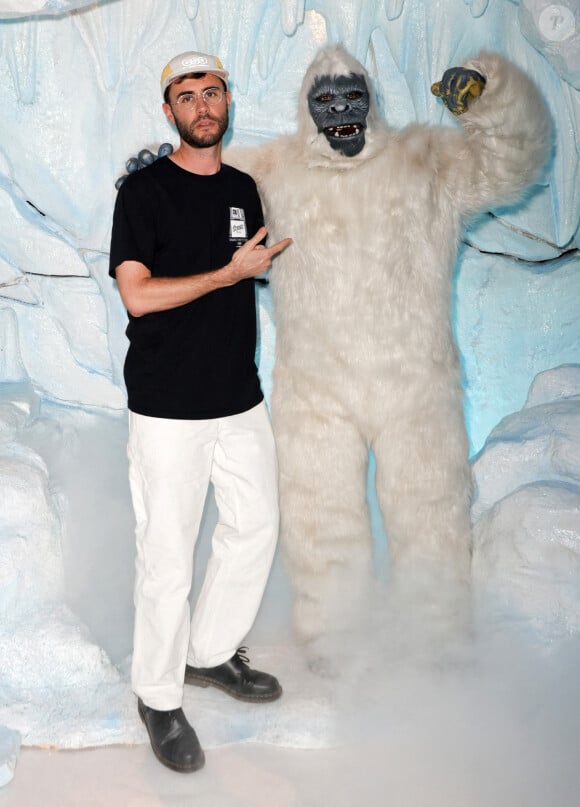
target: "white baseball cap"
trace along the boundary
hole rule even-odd
[[[227,79],[229,74],[224,68],[222,63],[218,57],[198,52],[185,52],[174,57],[165,67],[161,76],[161,91],[163,96],[167,87],[178,78],[189,73],[209,73],[217,76],[225,82],[227,89]]]

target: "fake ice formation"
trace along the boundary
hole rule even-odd
[[[580,45],[578,39],[579,10],[575,0],[561,0],[556,3],[545,0],[519,0],[519,20],[522,32],[537,49],[544,54],[562,78],[578,90],[580,79]],[[308,9],[317,9],[328,21],[331,42],[339,37],[333,36],[337,32],[343,35],[349,29],[354,32],[359,27],[362,40],[370,38],[370,28],[364,24],[372,18],[363,8],[360,15],[355,13],[359,10],[346,4],[340,9],[332,8],[328,2],[309,3],[305,0],[279,0],[279,24],[283,35],[292,36],[303,22]],[[42,15],[53,16],[98,5],[104,0],[0,0],[0,19],[23,18]],[[405,0],[385,0],[384,13],[387,20],[392,21],[399,19],[405,10]],[[484,15],[488,8],[489,0],[463,0],[472,18],[476,19]],[[196,20],[200,12],[200,0],[184,0],[184,11],[191,20]],[[261,14],[269,11],[267,3],[256,3],[256,8]],[[334,27],[332,19],[338,17],[338,24]],[[412,0],[407,0],[408,5],[412,5]]]
[[[34,15],[54,15],[82,8],[94,3],[94,0],[24,0],[0,0],[0,17],[5,19],[21,17],[28,17]]]
[[[518,412],[504,418],[493,430],[483,450],[473,463],[477,494],[473,506],[475,552],[473,572],[476,589],[486,609],[523,625],[530,634],[535,633],[551,640],[558,640],[580,632],[580,364],[562,366],[539,374],[532,384],[525,406]]]
[[[61,541],[73,527],[69,509],[34,441],[39,428],[49,430],[54,449],[100,412],[123,426],[122,364],[126,315],[106,272],[115,179],[124,171],[124,160],[144,146],[175,139],[160,111],[158,75],[168,56],[191,48],[220,53],[231,72],[234,92],[233,143],[245,145],[293,130],[298,87],[315,51],[327,41],[340,41],[371,73],[386,119],[399,127],[414,119],[454,125],[428,90],[444,69],[485,48],[505,53],[537,80],[551,109],[556,135],[554,156],[538,193],[516,209],[490,211],[466,231],[455,286],[456,333],[465,367],[467,419],[480,495],[476,503],[476,581],[484,599],[504,614],[515,614],[541,638],[578,631],[578,498],[578,453],[570,430],[577,392],[562,401],[525,404],[529,389],[538,374],[580,361],[579,260],[578,249],[580,217],[578,55],[580,44],[580,11],[575,0],[495,0],[446,0],[434,11],[422,0],[336,2],[325,0],[197,0],[86,2],[59,0],[0,0],[0,358],[0,636],[2,721],[23,733],[23,742],[43,741],[34,710],[50,709],[39,681],[30,675],[40,651],[62,660],[62,668],[50,669],[51,709],[59,713],[62,684],[109,690],[78,726],[62,723],[61,734],[70,746],[132,736],[121,718],[126,688],[122,675],[90,637],[80,615],[64,605]],[[261,292],[261,371],[269,394],[274,327],[268,290]],[[537,390],[551,377],[577,391],[571,368],[538,377]],[[560,459],[555,473],[551,448],[557,433]],[[527,465],[538,453],[542,459],[531,476]],[[523,502],[529,515],[525,521],[518,516]],[[528,572],[520,557],[525,546]],[[21,629],[26,641],[14,641]]]

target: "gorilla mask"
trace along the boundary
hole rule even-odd
[[[344,156],[353,157],[363,149],[365,142],[366,121],[370,104],[369,92],[363,76],[352,73],[348,75],[331,76],[327,75],[317,77],[308,93],[308,103],[310,114],[319,131],[324,134],[332,148],[341,152]]]

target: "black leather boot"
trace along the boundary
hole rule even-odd
[[[138,698],[138,712],[147,729],[153,751],[160,762],[173,770],[181,772],[192,772],[201,769],[205,762],[205,756],[195,732],[185,716],[181,708],[167,711],[153,709],[145,704]]]
[[[240,647],[229,661],[217,666],[209,668],[198,668],[186,664],[185,677],[185,683],[202,687],[213,686],[221,689],[236,699],[252,702],[268,702],[278,699],[282,693],[282,688],[275,677],[269,674],[251,669],[249,663],[246,647]]]

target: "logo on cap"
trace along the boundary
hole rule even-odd
[[[195,56],[197,57],[192,57],[182,60],[182,64],[184,67],[203,66],[207,66],[209,62],[207,58],[202,56]]]

